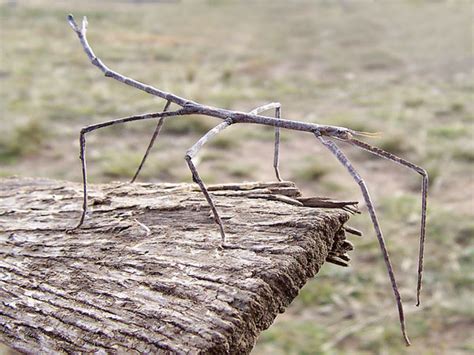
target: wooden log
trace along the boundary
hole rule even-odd
[[[220,236],[205,199],[193,184],[117,184],[91,185],[90,196],[91,213],[87,216],[84,228],[67,233],[66,229],[74,226],[80,212],[81,185],[75,183],[38,179],[0,179],[0,341],[15,350],[27,353],[73,352],[126,353],[169,353],[244,354],[250,352],[259,333],[270,326],[277,314],[284,311],[306,281],[317,273],[326,258],[333,259],[351,249],[345,239],[343,224],[350,218],[347,211],[306,207],[297,199],[301,194],[292,182],[235,184],[211,186],[210,190],[224,219],[229,244],[229,248],[220,249]],[[338,261],[346,262],[347,256]]]

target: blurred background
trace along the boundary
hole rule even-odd
[[[190,1],[0,1],[0,176],[31,176],[80,181],[78,134],[82,126],[124,116],[162,110],[163,101],[106,78],[89,63],[76,37],[66,22],[66,14],[73,13],[78,21],[85,14],[89,20],[88,38],[97,55],[111,68],[133,78],[202,103],[244,111],[272,101],[281,101],[283,118],[336,125],[364,131],[383,132],[382,138],[367,141],[424,167],[430,172],[430,187],[425,279],[422,308],[414,308],[420,210],[420,177],[413,172],[350,147],[342,146],[365,178],[374,197],[405,303],[412,348],[406,349],[400,335],[396,309],[378,245],[367,213],[352,217],[350,224],[364,232],[364,238],[352,238],[356,246],[350,269],[326,264],[316,278],[306,285],[291,306],[260,338],[253,354],[396,354],[400,353],[457,354],[474,352],[473,260],[474,204],[473,3],[469,1]],[[273,132],[269,127],[235,125],[208,144],[200,155],[200,171],[207,184],[237,181],[273,180],[272,158]],[[295,181],[305,194],[362,200],[357,187],[341,166],[310,134],[282,131],[281,172],[284,179]],[[154,129],[155,122],[138,122],[100,130],[88,135],[88,172],[91,183],[131,179]],[[185,151],[219,120],[203,117],[168,120],[138,181],[192,182],[184,158]]]

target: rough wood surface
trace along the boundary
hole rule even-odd
[[[278,313],[283,312],[307,280],[316,274],[325,260],[344,253],[352,247],[345,239],[344,226],[349,214],[341,209],[322,209],[304,206],[305,201],[293,183],[257,183],[211,186],[210,189],[223,216],[230,247],[219,249],[220,238],[218,230],[210,215],[207,203],[194,185],[182,184],[121,184],[91,185],[92,211],[82,229],[66,234],[65,229],[73,226],[79,216],[81,188],[79,184],[47,180],[11,178],[0,181],[0,341],[19,351],[29,353],[73,352],[152,353],[162,352],[219,354],[228,353],[242,354],[250,352],[259,333],[270,325]],[[320,199],[327,205],[328,199]]]

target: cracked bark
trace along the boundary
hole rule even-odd
[[[209,190],[214,197],[225,224],[229,248],[219,249],[220,237],[205,200],[196,186],[185,184],[114,184],[91,185],[90,202],[93,211],[87,218],[83,229],[66,234],[65,229],[73,226],[79,214],[81,189],[79,184],[52,180],[11,178],[0,181],[0,341],[21,352],[32,353],[103,351],[107,352],[239,354],[250,352],[259,333],[270,326],[277,314],[284,311],[308,279],[316,274],[326,259],[344,263],[347,258],[345,252],[352,249],[350,242],[346,241],[344,224],[349,218],[348,212],[338,209],[321,209],[314,206],[350,208],[353,204],[314,198],[302,198],[292,182],[234,184],[210,186]]]

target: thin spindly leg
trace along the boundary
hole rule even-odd
[[[422,177],[422,205],[421,224],[419,246],[418,274],[417,287],[417,301],[416,306],[420,306],[420,297],[422,282],[424,248],[426,229],[427,202],[428,188],[428,174],[424,169],[414,164],[391,153],[385,151],[377,147],[372,146],[364,142],[352,138],[346,141],[381,157],[395,162],[419,173]]]
[[[274,152],[274,156],[273,165],[275,172],[278,181],[282,181],[281,176],[279,170],[279,155],[280,133],[280,128],[275,126],[275,135]],[[250,114],[255,114],[257,115],[267,110],[275,109],[275,118],[281,119],[281,104],[277,102],[273,103],[258,107],[251,111]]]
[[[200,177],[195,165],[192,160],[207,141],[232,124],[232,120],[228,119],[215,127],[209,131],[194,144],[186,153],[185,158],[190,169],[193,177],[193,181],[198,184],[206,199],[211,208],[214,218],[215,222],[218,224],[222,240],[222,247],[225,243],[225,234],[223,224],[216,207],[205,185]]]
[[[279,127],[275,127],[275,132],[274,153],[274,162],[273,164],[276,176],[278,180],[278,181],[282,181],[279,170],[279,155],[280,135],[280,129]],[[275,117],[279,119],[281,118],[281,107],[277,107],[275,110]]]
[[[411,345],[406,332],[406,328],[403,307],[401,298],[396,281],[392,266],[381,229],[376,214],[375,210],[366,185],[364,181],[352,165],[348,158],[344,154],[333,141],[326,140],[317,133],[315,133],[318,140],[322,142],[325,147],[329,149],[344,166],[348,171],[352,177],[358,184],[360,188],[367,206],[378,240],[382,252],[389,276],[396,301],[398,309],[399,316],[402,334],[407,345]]]
[[[137,178],[146,160],[148,155],[152,148],[156,139],[159,134],[162,127],[166,119],[166,117],[160,117],[158,121],[157,125],[150,141],[146,151],[138,168],[131,181],[129,182],[134,183]],[[167,101],[163,110],[163,113],[167,111],[171,103],[171,101]]]
[[[141,115],[131,116],[108,121],[101,123],[85,127],[81,130],[79,139],[80,143],[80,157],[82,168],[83,190],[83,196],[82,213],[80,219],[78,223],[73,229],[79,228],[83,224],[87,210],[87,183],[86,152],[86,139],[85,135],[90,132],[98,129],[118,124],[134,121],[156,118],[160,118],[181,115],[185,114],[185,111],[181,110],[177,110],[179,111],[153,113]]]

